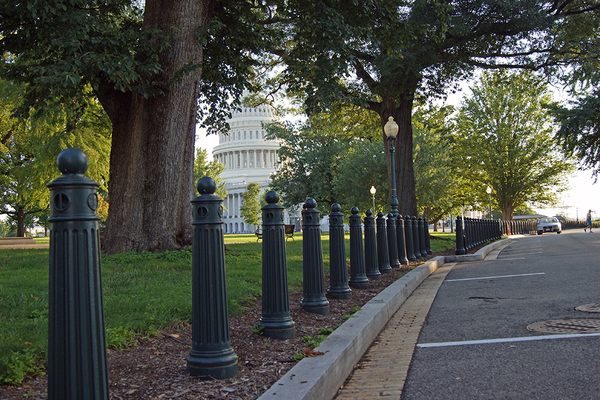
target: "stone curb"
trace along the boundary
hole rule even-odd
[[[445,263],[456,262],[465,262],[480,261],[484,260],[489,253],[498,248],[505,245],[507,241],[522,237],[522,235],[513,235],[507,238],[495,241],[478,250],[477,252],[473,254],[457,255],[445,256]]]
[[[259,400],[274,399],[332,399],[350,374],[357,363],[401,305],[424,280],[446,262],[444,256],[437,256],[412,270],[386,288],[368,302],[354,315],[340,326],[315,350],[325,354],[318,356],[305,358],[298,363],[258,398]]]

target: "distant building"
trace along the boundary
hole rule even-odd
[[[213,149],[213,158],[226,166],[221,176],[228,194],[224,202],[224,220],[226,233],[252,233],[256,228],[245,223],[240,213],[240,208],[242,204],[242,195],[246,190],[247,185],[251,183],[258,183],[263,193],[270,182],[270,175],[276,171],[278,166],[277,152],[280,146],[276,140],[265,140],[265,130],[263,125],[272,122],[273,114],[270,106],[266,105],[255,107],[244,107],[238,111],[234,111],[229,121],[230,131],[226,134],[219,134],[219,144]]]

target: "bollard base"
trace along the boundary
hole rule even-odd
[[[396,265],[396,263],[390,264],[391,268],[394,269],[399,269],[401,264],[400,263],[399,261]]]
[[[392,269],[390,265],[384,265],[386,266],[381,266],[380,265],[379,270],[382,274],[389,273],[393,270]]]
[[[367,288],[368,286],[369,280],[367,279],[362,279],[360,280],[350,280],[349,284],[350,286],[350,287],[362,289],[363,288]]]
[[[330,288],[327,292],[327,296],[328,298],[339,299],[347,299],[351,297],[352,291],[349,287],[345,287],[347,288]]]
[[[237,360],[239,360],[231,347],[223,351],[215,352],[212,351],[202,352],[192,350],[187,358],[187,369],[191,375],[206,379],[226,379],[235,376],[238,370]]]
[[[330,311],[329,302],[324,296],[323,298],[313,299],[301,299],[300,304],[303,310],[307,312],[319,314],[324,315],[329,315]]]
[[[370,280],[376,280],[381,278],[381,273],[378,269],[377,273],[367,273],[367,278]]]
[[[289,317],[281,320],[273,321],[274,320],[267,321],[262,318],[259,323],[260,333],[262,336],[269,337],[275,339],[283,339],[281,340],[289,339],[294,337],[296,332],[295,329],[295,322]]]

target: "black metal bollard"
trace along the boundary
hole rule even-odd
[[[397,238],[396,229],[396,219],[393,213],[389,213],[387,216],[387,227],[388,247],[389,259],[391,268],[400,268],[400,262],[398,258]]]
[[[379,279],[381,275],[378,264],[377,243],[375,221],[372,210],[366,210],[366,216],[364,219],[364,242],[365,256],[366,276],[370,279]]]
[[[406,250],[406,242],[405,233],[404,220],[402,215],[398,215],[396,224],[397,234],[398,252],[398,256],[399,260],[402,265],[408,265],[408,259],[406,255],[407,251]]]
[[[406,216],[404,220],[405,226],[406,239],[406,243],[407,257],[409,261],[416,261],[417,257],[416,259],[414,248],[414,242],[413,225],[412,216]]]
[[[262,335],[277,339],[288,339],[295,336],[295,324],[291,317],[289,304],[287,275],[284,215],[284,208],[278,204],[279,200],[278,193],[269,190],[264,197],[267,203],[262,209],[262,314],[259,324]]]
[[[192,250],[192,349],[187,358],[187,368],[191,375],[222,379],[230,378],[237,373],[237,356],[230,345],[225,270],[225,262],[222,215],[222,199],[215,195],[217,185],[211,177],[205,177],[198,180],[197,189],[201,195],[192,200],[193,235]]]
[[[361,219],[359,214],[359,210],[356,206],[351,209],[351,214],[349,223],[350,227],[350,279],[349,283],[350,287],[363,288],[367,287],[369,280],[366,275],[365,266],[365,260],[363,246],[361,223]]]
[[[420,259],[423,257],[420,250],[421,246],[420,245],[420,238],[418,226],[418,220],[416,216],[412,216],[411,218],[412,222],[413,236],[414,245],[413,243],[414,248],[414,252],[416,259]]]
[[[50,219],[49,290],[48,328],[48,400],[109,399],[101,282],[97,208],[98,204],[97,193],[98,184],[83,175],[88,167],[87,157],[81,150],[72,148],[61,152],[57,158],[57,164],[62,176],[49,183],[51,212]]]
[[[420,251],[422,258],[426,258],[427,256],[426,240],[425,235],[426,235],[425,231],[425,227],[424,218],[418,218],[419,233],[419,237]]]
[[[377,229],[377,239],[378,243],[377,245],[378,259],[379,269],[381,273],[389,273],[391,270],[389,259],[388,244],[385,215],[381,211],[376,219]]]
[[[348,284],[348,275],[346,263],[344,230],[343,223],[343,215],[339,203],[334,203],[331,207],[331,212],[329,216],[329,243],[330,265],[330,285],[326,295],[331,298],[344,299],[351,297],[351,290]]]
[[[429,230],[429,226],[428,222],[426,218],[424,218],[423,221],[424,221],[425,241],[425,248],[428,255],[432,255],[431,245],[430,238]]]
[[[472,247],[473,242],[472,223],[472,219],[468,217],[465,217],[464,220],[465,243],[465,249],[470,250],[473,246]]]
[[[305,311],[324,315],[328,315],[330,311],[329,303],[325,295],[324,278],[324,272],[322,252],[320,222],[320,216],[319,212],[316,208],[317,203],[313,198],[309,198],[304,202],[302,213],[303,237],[303,297],[300,302],[301,306]]]
[[[461,217],[457,215],[455,227],[456,243],[456,249],[455,254],[458,255],[462,255],[466,254],[466,251],[464,243],[463,228],[463,222]]]

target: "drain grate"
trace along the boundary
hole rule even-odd
[[[564,320],[551,320],[538,322],[528,325],[527,328],[530,331],[549,333],[593,333],[600,332],[600,319],[568,319]]]
[[[595,313],[600,313],[600,303],[590,303],[592,304],[587,304],[576,307],[575,309],[579,311]]]

